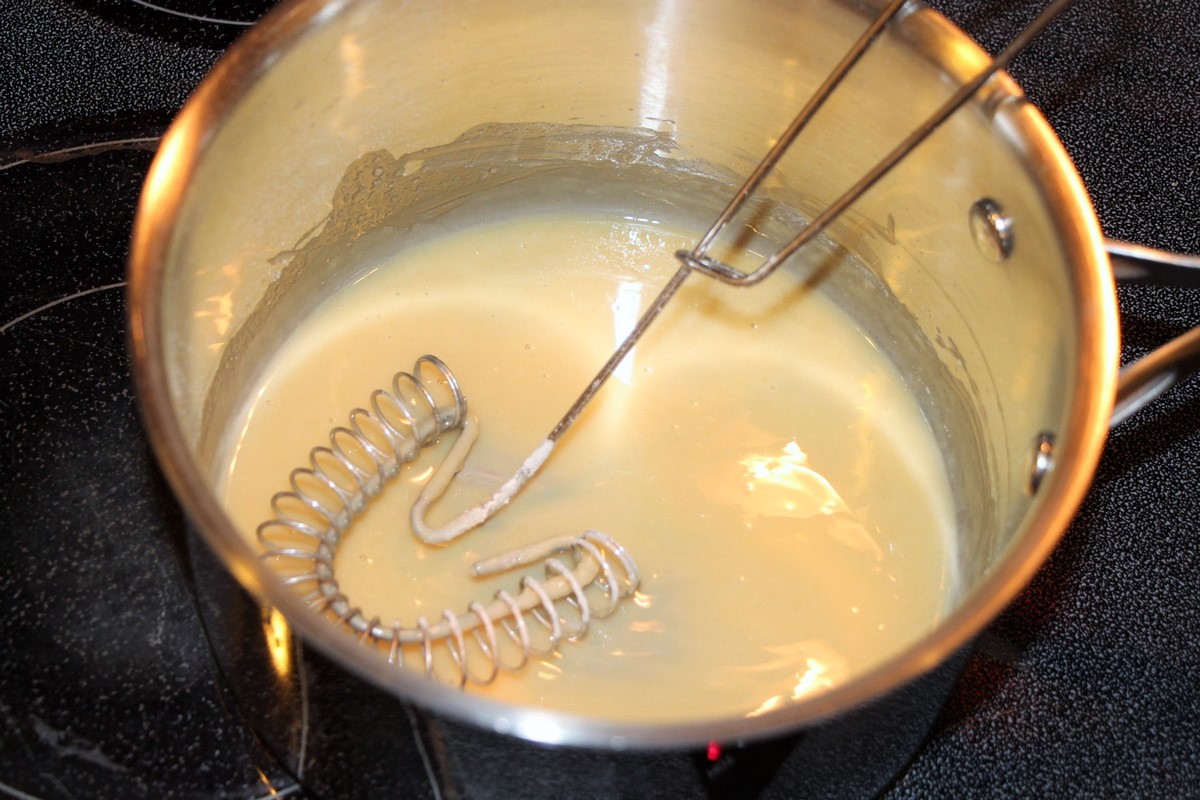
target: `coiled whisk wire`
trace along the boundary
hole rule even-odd
[[[622,545],[599,530],[555,538],[479,561],[471,570],[479,578],[543,561],[545,578],[522,577],[516,596],[500,589],[488,604],[472,600],[461,615],[447,608],[433,624],[419,616],[415,625],[383,624],[378,616],[369,617],[340,590],[334,562],[342,537],[365,508],[402,469],[445,433],[460,428],[463,436],[475,436],[465,396],[449,367],[434,355],[422,355],[410,372],[397,372],[389,390],[375,390],[368,407],[351,410],[348,425],[333,428],[327,445],[311,449],[308,466],[294,469],[289,477],[290,491],[279,492],[270,500],[274,517],[257,528],[257,537],[264,550],[260,557],[274,568],[285,584],[301,592],[307,605],[351,630],[363,645],[372,644],[385,653],[389,662],[401,668],[414,653],[424,674],[464,687],[469,682],[486,686],[502,671],[519,672],[532,657],[554,654],[562,640],[577,641],[586,634],[592,619],[613,614],[622,599],[636,591],[639,580],[636,564]]]

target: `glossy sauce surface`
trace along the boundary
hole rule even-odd
[[[454,435],[427,449],[393,481],[343,539],[336,562],[342,589],[367,615],[412,624],[516,588],[520,573],[473,580],[469,564],[497,552],[562,534],[598,528],[622,542],[643,573],[640,591],[578,642],[564,642],[556,653],[477,691],[498,699],[621,720],[676,721],[758,714],[836,685],[895,654],[933,626],[954,589],[950,499],[933,436],[895,369],[842,311],[785,269],[757,287],[739,290],[694,275],[553,453],[540,475],[488,525],[441,549],[420,544],[409,529],[408,509]],[[228,510],[247,536],[272,515],[268,501],[338,424],[423,352],[439,355],[454,371],[480,424],[481,438],[448,494],[430,513],[435,523],[490,495],[538,445],[676,268],[671,253],[696,236],[649,222],[561,216],[480,225],[402,252],[334,295],[296,330],[246,407],[242,427],[228,443],[229,467],[223,491]]]

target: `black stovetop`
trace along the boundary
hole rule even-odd
[[[233,705],[212,657],[189,590],[181,513],[153,464],[140,427],[126,349],[124,261],[136,198],[160,134],[203,73],[272,0],[0,0],[0,436],[0,794],[19,798],[304,797],[304,791],[263,749]],[[1113,432],[1091,492],[1059,548],[1015,604],[987,630],[930,739],[887,796],[1196,795],[1200,784],[1200,426],[1200,380],[1193,379]],[[1011,71],[1055,127],[1081,171],[1107,235],[1182,252],[1200,253],[1200,5],[1191,0],[1081,1]],[[1200,323],[1200,290],[1130,287],[1120,290],[1125,361]],[[1033,12],[1029,2],[941,0],[935,4],[992,48]]]

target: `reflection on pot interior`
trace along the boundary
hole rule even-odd
[[[906,375],[902,377],[871,325],[836,292],[869,270],[826,242],[756,288],[738,290],[695,275],[560,444],[540,474],[494,520],[443,547],[425,545],[412,534],[408,510],[460,432],[453,429],[406,464],[341,537],[334,561],[341,592],[384,629],[442,623],[444,608],[466,620],[471,602],[490,603],[499,589],[517,596],[523,574],[549,582],[541,561],[492,577],[472,578],[469,566],[483,558],[554,537],[601,530],[625,547],[641,571],[637,590],[579,638],[467,692],[614,720],[677,721],[762,713],[837,685],[894,655],[930,630],[956,598],[955,508],[940,445]],[[695,199],[729,192],[724,184],[690,170],[663,172],[650,163],[556,165],[508,180],[472,158],[471,181],[447,191],[456,202],[397,200],[403,187],[348,193],[352,181],[437,175],[382,154],[370,154],[350,170],[323,231],[293,254],[278,283],[288,291],[263,299],[262,317],[231,350],[257,368],[252,391],[231,402],[219,459],[226,466],[219,494],[246,537],[275,515],[270,500],[334,429],[423,353],[434,353],[452,369],[478,422],[479,439],[448,493],[428,511],[434,524],[490,496],[547,433],[676,267],[673,250],[690,246],[710,222],[712,204]],[[772,206],[734,247],[747,259],[769,252],[772,226],[794,230],[795,218]],[[456,651],[442,641],[430,650],[435,677],[457,683]],[[463,639],[473,673],[487,675],[486,659],[468,630]],[[406,668],[425,669],[425,647],[419,640],[401,648]],[[496,639],[504,662],[520,661],[498,618]],[[311,578],[292,587],[306,596],[317,587]],[[604,606],[603,579],[587,596]],[[305,572],[276,558],[285,575]],[[388,642],[375,643],[381,659],[389,656]]]

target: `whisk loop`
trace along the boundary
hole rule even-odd
[[[293,470],[289,477],[291,491],[277,493],[270,501],[275,517],[259,526],[256,534],[265,551],[259,556],[280,571],[284,585],[309,589],[304,602],[357,634],[360,643],[386,649],[389,663],[404,667],[406,650],[417,649],[422,672],[429,678],[439,677],[438,652],[446,653],[453,685],[492,683],[501,671],[519,672],[532,657],[554,654],[562,640],[576,642],[585,636],[593,619],[611,615],[640,582],[636,564],[626,549],[608,535],[590,530],[576,536],[560,536],[481,560],[472,566],[471,575],[485,577],[543,562],[544,579],[526,575],[520,580],[516,596],[500,589],[487,604],[473,599],[461,615],[447,608],[434,623],[420,616],[411,628],[398,620],[386,627],[377,615],[369,618],[341,591],[333,562],[342,536],[389,480],[444,433],[461,428],[460,436],[413,506],[414,531],[425,541],[442,545],[463,533],[430,528],[423,523],[424,509],[441,494],[462,465],[478,434],[478,423],[467,414],[467,401],[449,368],[433,355],[418,358],[412,372],[397,372],[390,391],[378,390],[371,395],[370,410],[358,408],[349,413],[349,425],[332,429],[329,446],[310,450],[310,466]],[[437,402],[429,380],[421,378],[426,369],[435,372],[444,403]]]

